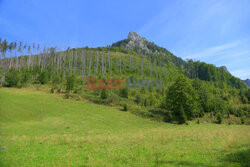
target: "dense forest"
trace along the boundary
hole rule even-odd
[[[109,105],[122,107],[124,111],[129,111],[135,114],[153,119],[182,124],[189,120],[201,118],[209,114],[212,120],[215,117],[218,123],[221,123],[223,118],[230,118],[231,115],[241,118],[242,122],[250,117],[250,91],[242,81],[224,70],[213,65],[202,62],[190,60],[185,61],[177,57],[164,48],[158,46],[151,42],[145,43],[150,52],[146,52],[139,48],[129,49],[125,47],[129,40],[123,40],[106,47],[90,48],[87,47],[62,50],[55,47],[41,47],[35,44],[30,45],[16,42],[9,42],[0,39],[0,85],[7,87],[27,87],[34,86],[38,89],[45,88],[49,89],[51,93],[58,93],[63,94],[65,98],[87,99],[95,103],[99,103]],[[95,77],[103,80],[106,85],[108,79],[127,79],[132,77],[145,80],[160,79],[162,86],[161,88],[148,87],[146,82],[139,84],[144,84],[145,89],[138,88],[128,89],[124,81],[122,89],[87,89],[87,77]]]

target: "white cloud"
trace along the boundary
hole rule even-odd
[[[247,79],[249,79],[250,77],[250,69],[246,69],[246,70],[241,69],[239,70],[235,70],[230,73],[233,74],[233,75],[238,77],[244,80]]]
[[[215,56],[219,54],[224,52],[225,51],[233,48],[237,46],[242,42],[238,40],[239,41],[236,41],[229,43],[221,45],[215,46],[208,48],[205,49],[199,52],[191,54],[183,58],[186,59],[195,59],[199,58],[200,59],[207,58],[213,56]]]

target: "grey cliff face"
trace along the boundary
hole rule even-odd
[[[129,32],[127,40],[128,39],[134,41],[142,39],[141,38],[141,36],[135,32]]]
[[[146,45],[146,43],[147,39],[142,37],[138,34],[135,32],[129,32],[128,37],[127,39],[129,40],[128,44],[125,46],[129,49],[134,49],[135,47],[139,47],[139,48],[148,52],[149,52],[149,50]]]

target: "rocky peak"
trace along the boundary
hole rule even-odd
[[[140,35],[135,32],[129,32],[128,37],[127,39],[130,40],[136,41],[137,40],[141,40],[142,38]]]
[[[135,32],[129,32],[127,40],[128,39],[129,41],[126,46],[129,49],[135,49],[133,48],[138,47],[147,52],[149,52],[149,49],[147,48],[146,41],[147,41],[146,38],[142,37],[138,34]]]
[[[221,69],[227,73],[231,73],[227,70],[227,67],[225,66],[221,66],[220,69]]]

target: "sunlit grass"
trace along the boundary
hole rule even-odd
[[[176,125],[153,121],[138,117],[128,112],[123,112],[117,109],[106,106],[91,104],[84,101],[66,100],[59,96],[29,89],[10,89],[0,88],[0,145],[8,149],[0,149],[0,166],[83,166],[242,166],[250,164],[249,160],[243,157],[249,157],[250,141],[250,127],[246,125],[220,125],[207,123],[195,124],[194,122],[187,125]]]

